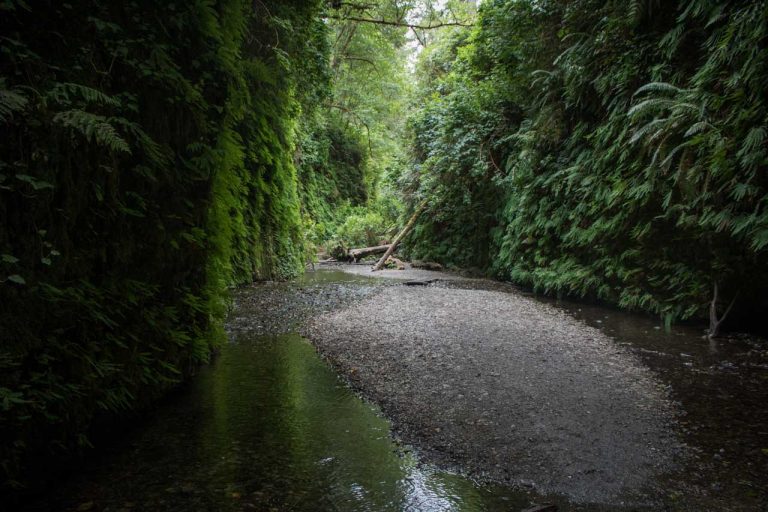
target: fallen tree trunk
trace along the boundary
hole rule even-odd
[[[419,216],[427,206],[427,201],[426,199],[420,203],[406,225],[396,237],[389,248],[372,269],[372,271],[377,271],[382,269],[390,255],[394,252],[400,242],[410,231],[414,226],[416,221]]]
[[[391,246],[391,244],[369,247],[354,249],[349,250],[347,254],[348,258],[356,262],[360,259],[370,255],[378,254],[386,252]]]

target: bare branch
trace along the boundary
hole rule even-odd
[[[346,60],[359,61],[364,62],[369,64],[375,69],[378,71],[376,64],[373,60],[367,58],[354,56],[341,56],[342,59]]]
[[[357,4],[350,2],[346,2],[343,1],[339,2],[332,2],[331,8],[338,9],[345,7],[352,9],[361,10],[366,10],[375,8],[377,4]]]
[[[426,42],[418,32],[415,28],[411,27],[411,29],[414,35],[422,47],[426,47]]]
[[[372,146],[371,142],[370,129],[368,124],[355,112],[348,108],[341,105],[328,103],[324,105],[328,108],[332,108],[337,109],[353,117],[354,119],[365,127],[367,134],[369,154],[372,155]]]

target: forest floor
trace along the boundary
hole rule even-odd
[[[493,290],[494,283],[441,272],[411,269],[376,272],[378,277],[417,281],[440,279],[426,286],[389,286],[344,309],[324,314],[311,320],[306,334],[326,357],[365,395],[380,405],[404,440],[417,445],[430,461],[467,470],[474,476],[536,489],[539,493],[564,495],[573,501],[623,505],[646,503],[658,492],[651,485],[654,477],[674,469],[681,447],[672,427],[676,411],[662,386],[632,353],[614,345],[605,334],[544,303],[517,294]],[[372,275],[367,265],[343,266],[342,270],[359,275]]]

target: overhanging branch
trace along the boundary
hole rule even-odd
[[[369,126],[357,113],[350,109],[341,105],[328,103],[329,104],[325,104],[325,108],[331,108],[339,110],[345,113],[350,115],[361,124],[363,125],[366,130],[368,143],[369,154],[372,155],[372,148],[370,130]]]
[[[427,30],[450,26],[469,27],[473,26],[473,24],[456,21],[433,23],[425,25],[410,23],[403,21],[390,20],[352,16],[325,15],[325,19],[331,19],[343,21],[351,21],[384,25],[401,27],[414,29]]]

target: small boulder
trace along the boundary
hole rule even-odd
[[[405,263],[401,260],[397,258],[391,256],[387,258],[385,264],[385,268],[392,269],[401,270],[405,270]]]

